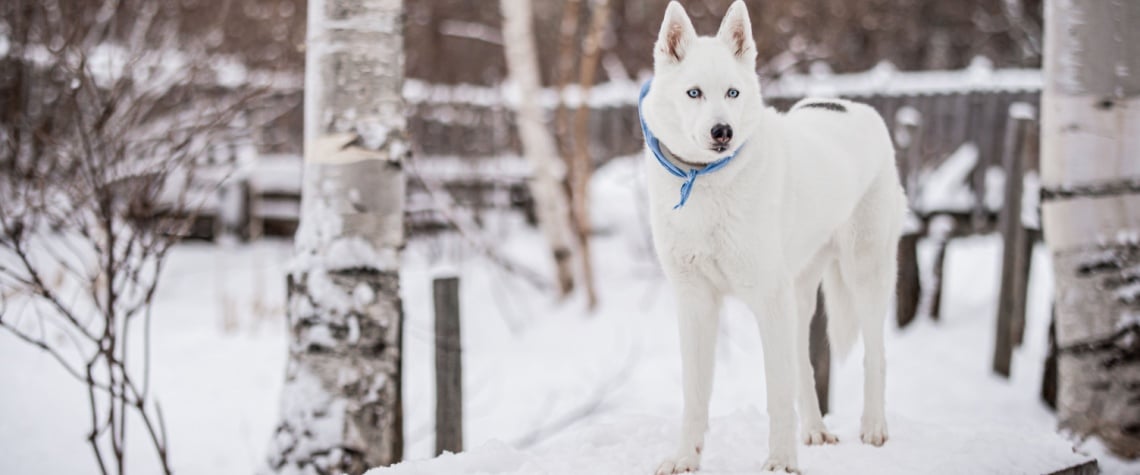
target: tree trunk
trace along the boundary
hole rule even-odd
[[[577,234],[582,264],[582,285],[586,293],[589,308],[593,309],[597,303],[589,241],[591,228],[588,205],[588,186],[593,167],[589,146],[589,122],[590,108],[588,103],[589,93],[594,83],[599,62],[602,36],[609,23],[609,0],[594,0],[591,11],[591,24],[584,45],[579,78],[580,102],[574,118],[574,155],[570,163],[570,196],[572,203],[572,214]]]
[[[538,224],[549,243],[555,261],[559,286],[562,295],[568,294],[573,287],[573,234],[570,223],[568,199],[563,183],[567,169],[558,155],[555,140],[546,126],[539,100],[540,84],[539,67],[532,25],[533,17],[529,0],[501,0],[505,57],[509,76],[518,91],[517,122],[524,155],[531,164],[533,173],[529,186],[535,202]]]
[[[557,65],[557,85],[560,97],[556,110],[555,126],[559,141],[561,155],[569,162],[573,154],[573,150],[570,132],[570,114],[565,102],[565,89],[570,83],[577,54],[578,35],[581,0],[565,0],[560,24],[559,41],[559,53]]]
[[[404,242],[403,223],[405,181],[401,166],[410,149],[406,135],[402,91],[404,64],[402,1],[309,0],[305,95],[305,166],[300,227],[296,235],[296,252],[288,279],[288,322],[291,334],[286,380],[283,390],[281,416],[269,453],[269,471],[282,474],[337,473],[359,474],[372,467],[400,462],[403,448],[401,386],[402,307],[399,295],[399,255]]]
[[[1113,452],[1126,458],[1140,456],[1140,285],[1140,247],[1137,242],[1140,214],[1140,78],[1140,1],[1078,2],[1054,0],[1046,5],[1045,84],[1042,113],[1042,207],[1045,238],[1054,260],[1058,383],[1057,402],[1060,425],[1080,435],[1099,435]]]

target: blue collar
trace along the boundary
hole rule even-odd
[[[656,158],[659,164],[671,174],[684,180],[680,189],[680,200],[672,209],[677,209],[684,206],[690,196],[693,184],[698,176],[711,173],[725,167],[736,155],[740,149],[728,156],[712,162],[700,169],[690,169],[686,172],[665,158],[659,141],[649,129],[644,117],[643,102],[649,91],[652,80],[645,82],[641,88],[639,99],[638,108],[641,127],[647,145]]]

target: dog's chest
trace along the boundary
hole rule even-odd
[[[759,203],[742,203],[740,194],[730,189],[708,186],[695,189],[692,197],[683,208],[675,209],[660,206],[653,211],[654,237],[662,263],[676,272],[701,275],[727,293],[738,287],[752,285],[757,278],[755,270],[764,262],[772,259],[768,251],[775,247],[770,241],[775,238],[774,229],[766,229],[761,223],[769,220],[766,206]]]

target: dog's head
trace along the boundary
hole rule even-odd
[[[753,132],[763,106],[755,67],[756,49],[748,13],[743,0],[736,0],[728,10],[715,37],[698,37],[688,16],[681,5],[675,0],[668,5],[654,50],[654,77],[648,106],[652,112],[645,117],[652,131],[675,154],[690,162],[708,163],[733,153]]]

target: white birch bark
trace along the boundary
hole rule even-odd
[[[556,265],[560,290],[564,296],[573,288],[573,248],[574,236],[570,221],[568,200],[563,182],[566,172],[565,165],[559,156],[554,138],[547,128],[538,96],[541,87],[538,61],[532,24],[533,18],[530,0],[500,0],[503,22],[504,49],[509,78],[518,91],[519,99],[516,112],[519,134],[524,154],[534,170],[529,185],[535,204],[539,225],[550,245]]]
[[[366,469],[402,460],[401,353],[402,307],[399,295],[399,256],[403,243],[403,216],[405,185],[402,164],[410,150],[405,132],[404,102],[401,95],[404,71],[403,0],[309,0],[305,90],[305,165],[300,226],[296,235],[296,252],[288,278],[288,321],[291,334],[286,380],[282,395],[281,419],[270,447],[268,472],[286,474],[339,473],[362,474]]]
[[[1117,0],[1093,1],[1053,0],[1046,3],[1045,62],[1045,89],[1042,101],[1042,208],[1045,239],[1054,257],[1056,328],[1059,359],[1058,414],[1062,426],[1079,434],[1100,436],[1112,451],[1126,457],[1140,456],[1140,227],[1140,27],[1140,2]]]

